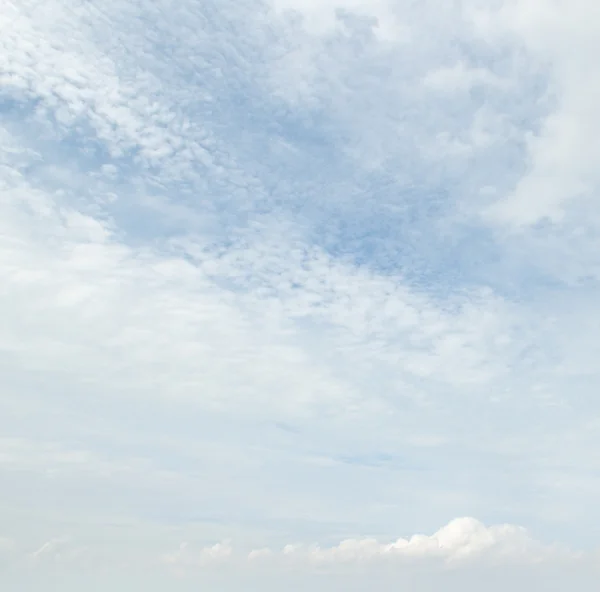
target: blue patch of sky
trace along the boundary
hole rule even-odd
[[[469,188],[456,176],[465,170],[445,169],[442,163],[426,170],[423,163],[403,162],[391,155],[382,172],[360,173],[345,151],[346,138],[335,115],[324,103],[315,108],[295,110],[266,92],[260,80],[266,49],[264,36],[257,39],[238,35],[241,21],[229,19],[221,8],[210,4],[194,17],[206,23],[207,43],[199,43],[200,59],[192,54],[173,56],[170,26],[186,17],[169,13],[164,29],[151,38],[143,31],[144,16],[129,48],[116,44],[114,50],[128,54],[136,68],[141,65],[172,86],[175,98],[181,90],[180,112],[194,121],[210,120],[209,128],[229,147],[241,167],[259,180],[261,184],[246,191],[246,199],[230,199],[236,187],[208,176],[203,187],[181,182],[164,182],[158,192],[164,200],[186,204],[202,213],[207,208],[217,213],[224,233],[241,228],[257,216],[281,212],[305,228],[311,241],[333,255],[385,274],[402,274],[409,283],[443,297],[455,290],[483,283],[511,292],[503,281],[494,282],[495,272],[502,264],[502,251],[493,234],[474,221],[454,224],[448,234],[444,220],[451,216],[460,195],[489,180],[506,188],[523,172],[523,142],[512,139],[468,163]],[[43,111],[48,132],[40,137],[35,147],[43,153],[45,162],[76,162],[78,170],[88,172],[107,162],[117,163],[119,179],[154,175],[135,164],[136,149],[114,160],[84,120],[66,130],[48,109]],[[467,126],[477,106],[511,100],[510,119],[534,122],[535,106],[546,89],[539,76],[530,78],[528,87],[519,86],[519,97],[475,89],[466,105],[462,99],[452,106],[445,97],[444,119]],[[107,209],[134,242],[145,237],[170,237],[190,227],[178,228],[179,221],[166,222],[164,215],[133,199],[119,199]],[[4,96],[2,110],[7,118],[29,125],[39,106],[38,102]],[[352,23],[351,30],[359,37],[334,42],[352,45],[357,52],[366,41],[361,23]],[[509,69],[513,56],[485,56],[485,65],[492,63],[500,71]],[[476,64],[482,61],[482,54],[466,45],[455,50]],[[208,90],[213,100],[194,100],[193,88]],[[545,277],[534,277],[526,267],[519,280],[541,283]],[[408,181],[393,181],[397,170],[410,171]],[[214,43],[221,28],[232,43]],[[191,49],[184,43],[178,46],[181,52]],[[226,67],[228,75],[224,76],[221,67]],[[517,281],[519,291],[525,287]],[[367,60],[374,68],[378,63]]]
[[[41,166],[54,165],[58,167],[76,170],[80,175],[97,171],[103,165],[117,161],[119,173],[125,176],[128,169],[134,166],[135,155],[139,150],[133,146],[117,159],[111,155],[105,143],[98,138],[95,131],[85,116],[81,116],[67,126],[58,119],[57,110],[49,107],[43,99],[31,97],[14,89],[10,89],[0,96],[0,121],[4,127],[19,138],[26,146],[35,147],[38,157],[35,162],[27,165],[34,168],[28,171],[34,175]]]

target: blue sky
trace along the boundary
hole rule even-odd
[[[408,585],[418,592],[444,587],[470,591],[491,580],[498,589],[591,589],[597,575],[600,418],[599,404],[600,180],[596,159],[600,126],[600,78],[597,72],[600,14],[593,1],[467,0],[451,3],[399,0],[130,1],[7,0],[0,13],[0,582],[12,590],[36,587],[191,590],[207,584],[224,591],[289,589],[360,590]]]

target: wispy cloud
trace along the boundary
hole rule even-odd
[[[300,568],[417,556],[436,562],[475,557],[466,586],[474,586],[485,559],[522,555],[540,560],[535,577],[548,577],[554,567],[553,540],[582,551],[587,581],[597,539],[589,524],[597,519],[598,373],[598,180],[594,162],[600,117],[594,58],[600,21],[592,0],[543,4],[528,1],[439,3],[382,0],[165,2],[19,1],[5,3],[0,19],[0,507],[2,558],[20,556],[11,572],[19,583],[32,561],[40,575],[57,563],[100,566],[163,573],[156,559],[169,547],[171,566],[204,568],[217,558],[223,573],[238,561],[265,567],[259,580],[291,560]],[[397,540],[399,531],[436,533]],[[487,527],[476,520],[524,526]]]

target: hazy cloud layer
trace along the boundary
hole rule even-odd
[[[593,1],[471,0],[446,4],[397,0],[221,0],[217,2],[5,0],[0,15],[0,566],[8,566],[6,589],[35,589],[50,573],[64,589],[78,589],[92,572],[99,587],[160,586],[183,590],[205,584],[231,589],[369,589],[375,573],[381,585],[476,590],[485,582],[499,589],[593,589],[598,514],[600,422],[598,407],[599,185],[596,157],[600,125],[599,10]]]

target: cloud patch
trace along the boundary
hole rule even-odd
[[[278,551],[267,548],[254,549],[248,552],[244,561],[242,555],[234,553],[230,544],[220,544],[204,548],[194,553],[184,544],[175,552],[164,556],[163,560],[168,564],[183,567],[215,565],[227,560],[234,560],[251,565],[283,565],[308,568],[325,568],[338,565],[357,566],[382,561],[408,565],[424,561],[448,567],[464,567],[468,565],[533,564],[557,561],[575,561],[582,558],[583,554],[574,553],[567,550],[542,544],[531,537],[524,528],[512,525],[497,525],[488,527],[473,518],[457,518],[430,536],[418,534],[408,538],[400,538],[390,543],[384,543],[372,538],[347,539],[332,547],[323,547],[316,545],[288,544]]]

